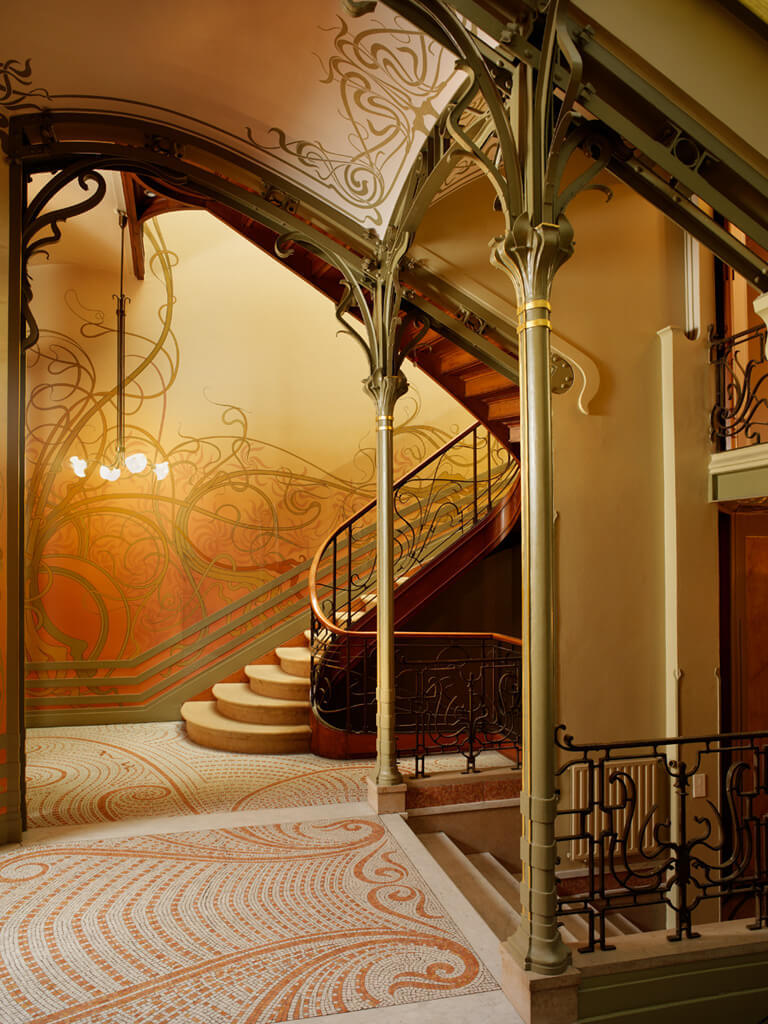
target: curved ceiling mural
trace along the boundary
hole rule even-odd
[[[271,170],[297,188],[314,195],[365,228],[382,234],[416,153],[462,79],[451,54],[383,5],[359,19],[346,16],[338,0],[294,0],[289,4],[255,4],[244,0],[222,7],[199,0],[188,0],[181,18],[177,7],[136,0],[127,17],[124,6],[107,4],[96,10],[85,0],[65,4],[44,0],[33,5],[19,5],[4,26],[0,71],[0,116],[37,109],[123,112],[202,135]]]

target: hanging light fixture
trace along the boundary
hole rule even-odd
[[[116,296],[117,350],[117,384],[116,393],[117,415],[117,434],[116,457],[112,465],[101,464],[99,468],[99,478],[109,482],[115,482],[120,478],[122,470],[127,469],[132,475],[144,472],[150,463],[147,456],[140,452],[125,456],[125,331],[126,307],[129,300],[124,291],[125,231],[128,221],[127,213],[118,210],[118,218],[121,234],[120,279],[120,294]],[[77,456],[71,456],[69,460],[74,474],[82,478],[86,477],[87,461]],[[153,464],[152,471],[159,482],[169,475],[169,463],[166,461]]]

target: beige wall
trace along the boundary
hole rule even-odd
[[[654,73],[658,76],[655,85],[749,160],[759,153],[764,161],[768,154],[768,122],[764,115],[766,43],[764,39],[730,12],[717,0],[642,0],[642,4],[613,0],[576,0],[587,22],[608,32],[623,44],[629,52],[618,49],[619,56],[631,64],[640,58],[638,69],[653,80]]]
[[[683,319],[683,233],[627,188],[607,178],[615,194],[610,204],[598,193],[584,193],[568,208],[576,238],[575,254],[557,275],[552,298],[554,331],[591,356],[601,377],[589,417],[578,410],[576,389],[553,400],[558,596],[559,716],[578,740],[635,739],[664,735],[666,722],[664,545],[660,357],[657,330]],[[488,188],[479,181],[459,195],[439,203],[419,234],[420,257],[436,270],[462,266],[463,283],[515,320],[508,281],[487,264],[487,241],[502,230],[501,218],[488,212]],[[701,578],[689,572],[682,581],[678,607],[689,649],[696,624],[688,610]],[[712,728],[713,666],[709,658],[704,668],[690,657],[692,701],[700,684],[707,689],[707,717]],[[706,467],[697,483],[698,468],[688,466],[682,486],[686,502],[706,503]],[[700,559],[700,574],[712,583],[717,577],[716,551],[711,548]],[[716,614],[716,590],[713,585],[706,596],[707,630]],[[694,358],[707,360],[702,348]]]

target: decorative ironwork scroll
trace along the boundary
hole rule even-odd
[[[395,524],[395,579],[402,586],[419,569],[446,550],[470,530],[505,498],[518,478],[519,468],[513,456],[481,424],[474,424],[440,449],[396,484],[394,492]],[[315,560],[315,588],[319,610],[334,624],[352,630],[375,604],[376,574],[376,551],[375,544],[376,502],[370,502],[341,526],[325,544]]]
[[[521,738],[521,649],[518,641],[490,634],[432,635],[399,633],[395,634],[397,756],[415,758],[415,776],[425,776],[425,758],[430,754],[458,752],[466,758],[466,772],[475,771],[478,754],[487,750],[506,750],[519,762]],[[325,724],[348,732],[373,734],[376,730],[376,644],[371,633],[347,633],[334,639],[315,616],[312,623],[313,667],[311,697],[316,712]]]
[[[724,339],[710,338],[710,364],[715,367],[716,392],[715,401],[711,414],[711,435],[719,450],[753,445],[768,440],[768,359],[766,355],[766,338],[768,328],[763,326],[746,330]]]
[[[695,910],[707,900],[723,900],[727,915],[751,907],[751,930],[768,926],[768,732],[743,733],[608,744],[579,745],[558,726],[556,744],[570,756],[558,773],[561,779],[558,840],[561,867],[567,859],[573,869],[559,887],[558,916],[585,915],[590,933],[583,952],[613,948],[606,943],[610,914],[655,906],[668,907],[674,923],[669,939],[695,938]],[[642,764],[645,777],[649,783],[635,769]]]
[[[486,634],[412,634],[395,632],[396,708],[398,755],[416,757],[416,774],[424,773],[424,756],[429,752],[459,751],[465,755],[470,771],[480,750],[505,748],[519,750],[520,648],[518,641]],[[316,714],[325,724],[354,733],[376,733],[376,647],[374,625],[377,593],[376,508],[372,502],[337,529],[316,556],[310,575],[312,602],[311,639],[313,653],[311,698]],[[475,423],[397,483],[394,490],[395,527],[394,574],[397,588],[403,588],[425,566],[436,559],[507,501],[520,473],[516,460],[484,427]]]

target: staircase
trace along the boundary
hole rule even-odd
[[[314,752],[333,758],[374,752],[375,731],[348,717],[351,671],[334,667],[340,652],[357,663],[356,642],[376,627],[376,504],[372,501],[341,525],[320,548],[310,570],[312,628],[272,654],[274,664],[245,666],[243,681],[217,683],[212,690],[213,700],[189,700],[180,709],[189,738],[201,745],[229,751],[263,754]],[[395,614],[398,622],[421,606],[435,591],[499,543],[516,522],[519,511],[519,472],[516,460],[488,429],[476,423],[429,457],[395,484]],[[310,709],[310,677],[312,670],[311,640],[317,666],[313,715]],[[365,694],[363,713],[375,712],[375,687]],[[348,739],[354,733],[367,733],[363,741]],[[339,700],[344,720],[339,720]]]
[[[500,940],[506,939],[516,930],[521,918],[520,881],[489,851],[465,854],[447,834],[436,832],[419,836],[422,844]],[[589,927],[585,916],[570,913],[560,925],[560,931],[564,942],[580,947],[588,941]],[[621,913],[614,913],[606,916],[606,937],[635,933],[642,930]]]
[[[309,646],[305,645],[277,647],[274,652],[276,663],[245,666],[246,681],[215,684],[213,688],[214,701],[190,701],[182,705],[181,712],[189,738],[202,746],[233,752],[260,754],[308,753],[311,739],[309,689],[311,659]]]

